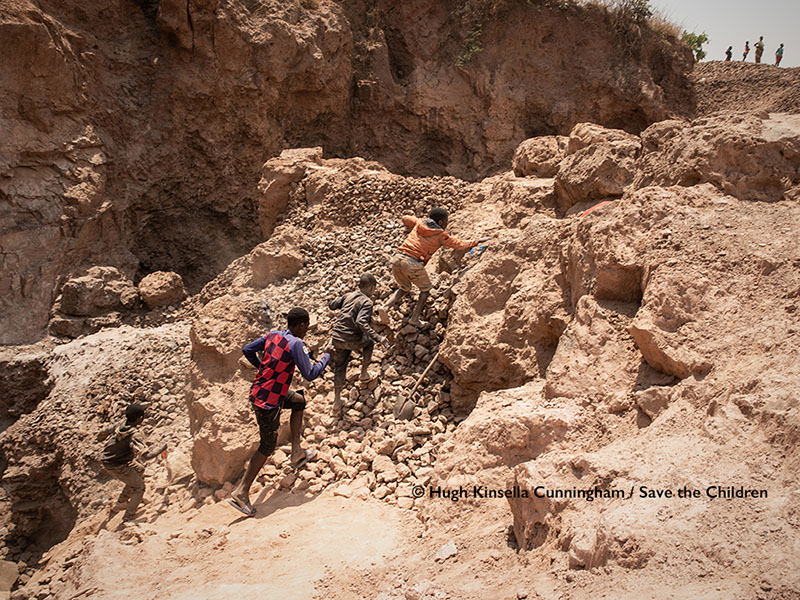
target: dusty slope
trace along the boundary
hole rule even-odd
[[[146,562],[146,576],[121,576],[140,597],[219,597],[282,594],[326,598],[485,598],[487,591],[508,598],[796,598],[798,533],[798,311],[800,250],[795,234],[800,194],[800,129],[797,114],[744,114],[659,122],[636,135],[582,123],[565,136],[528,139],[515,154],[513,169],[474,184],[450,178],[405,178],[364,160],[324,160],[320,149],[295,150],[265,164],[248,218],[257,238],[275,235],[231,263],[180,308],[115,305],[111,312],[86,317],[104,331],[53,348],[52,343],[3,351],[0,514],[1,554],[23,567],[14,598],[113,597],[119,593],[120,563]],[[294,477],[279,452],[256,484],[260,519],[241,521],[222,501],[252,448],[253,427],[245,399],[251,372],[237,363],[241,344],[281,321],[281,313],[298,301],[310,307],[316,318],[309,345],[322,346],[331,320],[324,303],[368,267],[387,282],[386,261],[402,233],[394,218],[401,209],[420,213],[433,203],[451,206],[455,233],[495,233],[490,249],[457,281],[447,273],[437,274],[430,331],[404,328],[404,310],[393,314],[396,347],[375,357],[383,378],[373,386],[355,386],[342,420],[329,419],[330,379],[312,385],[306,442],[320,450],[320,459]],[[93,434],[135,396],[150,401],[154,416],[146,433],[171,438],[168,459],[150,465],[144,523],[116,532],[117,520],[103,524],[102,502],[120,487],[98,468]],[[471,490],[473,485],[634,490],[629,499],[462,498],[457,502],[430,496],[430,489]],[[77,206],[90,207],[105,177],[96,139],[88,134],[70,149]],[[437,349],[442,360],[423,386],[407,422],[390,414]],[[200,54],[210,21],[199,18],[188,33],[173,23],[178,42]],[[395,31],[387,36],[392,77],[407,78],[410,64]],[[710,499],[709,485],[764,490],[766,498]],[[697,489],[701,497],[690,499],[637,497],[639,488]],[[84,241],[102,238],[118,249],[106,215],[80,234]],[[116,279],[99,284],[98,295],[133,289],[129,282]],[[279,560],[283,569],[275,581],[265,584],[263,572]],[[777,87],[763,101],[783,102],[794,90]],[[458,553],[437,563],[434,556],[450,541]],[[251,241],[217,255],[235,256],[250,250]],[[448,253],[434,266],[451,268],[458,257]],[[424,498],[413,499],[413,484],[426,485]],[[255,556],[246,543],[254,539],[266,551]],[[237,167],[257,171],[258,162]]]
[[[722,111],[757,113],[762,111],[800,113],[800,68],[779,68],[772,65],[737,62],[710,61],[698,63],[692,72],[691,79],[695,89],[697,112],[700,116]]]

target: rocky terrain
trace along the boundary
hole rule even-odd
[[[486,19],[479,41],[483,50],[459,67],[472,24],[461,23],[456,4],[439,0],[409,2],[236,0],[195,2],[114,0],[90,5],[72,0],[11,0],[0,7],[0,52],[9,59],[0,76],[0,122],[6,142],[0,149],[0,197],[3,201],[0,267],[4,273],[0,297],[0,344],[32,344],[47,332],[51,308],[66,281],[96,266],[112,266],[133,283],[153,271],[178,271],[192,294],[267,236],[254,218],[260,165],[286,148],[322,146],[329,157],[360,157],[377,160],[396,173],[477,178],[506,164],[518,143],[532,135],[565,134],[579,121],[590,121],[635,132],[667,116],[692,112],[686,77],[692,58],[688,50],[644,27],[623,47],[603,8],[564,4],[564,10],[533,2],[495,20]],[[542,50],[554,58],[540,61]]]
[[[688,79],[681,48],[653,49],[645,28],[638,54],[613,54],[614,21],[595,7],[534,5],[484,29],[484,51],[457,67],[445,31],[463,31],[445,4],[417,2],[392,7],[354,2],[131,4],[86,7],[17,1],[0,10],[1,26],[32,49],[1,84],[2,117],[16,132],[2,166],[5,331],[0,410],[0,590],[13,598],[242,597],[420,599],[497,597],[558,599],[687,597],[788,599],[798,597],[798,363],[800,121],[785,74],[764,65],[699,65]],[[434,284],[423,330],[408,325],[409,298],[378,328],[393,344],[375,351],[372,383],[358,383],[354,360],[342,415],[332,416],[332,374],[308,384],[304,440],[319,456],[296,473],[288,467],[288,423],[252,490],[257,518],[244,520],[224,502],[259,439],[246,396],[255,371],[241,356],[241,346],[283,323],[289,308],[304,305],[313,316],[306,344],[319,354],[327,345],[334,316],[326,302],[354,288],[361,271],[377,275],[379,302],[393,290],[389,259],[405,233],[398,216],[447,206],[451,233],[466,238],[491,237],[483,252],[440,251],[427,266]],[[149,406],[144,435],[168,443],[167,455],[148,463],[146,501],[138,524],[122,525],[106,506],[121,485],[102,471],[97,435],[133,399]],[[530,59],[520,42],[552,44],[553,54],[583,27],[605,63],[589,74],[577,65]],[[87,96],[69,108],[36,103],[72,82]],[[562,87],[514,88],[525,74],[570,80],[580,94]],[[759,105],[738,106],[752,78],[775,80]],[[76,124],[91,125],[70,148],[54,141]],[[584,491],[583,497],[536,496],[534,489]],[[123,16],[129,17],[114,46],[108,32]],[[266,582],[263,570],[278,561],[282,567]],[[736,490],[757,490],[757,497],[736,497]],[[240,94],[221,93],[234,80]],[[48,47],[29,35],[50,35]]]

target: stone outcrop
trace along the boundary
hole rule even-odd
[[[560,163],[555,179],[555,187],[558,197],[558,207],[564,213],[574,205],[579,203],[620,197],[634,178],[636,162],[641,149],[641,144],[638,137],[620,130],[608,129],[589,123],[579,123],[570,133],[565,157]]]
[[[479,391],[515,387],[544,374],[568,319],[557,271],[552,269],[558,264],[558,242],[566,232],[556,223],[541,218],[531,221],[520,230],[504,233],[504,240],[495,245],[485,254],[454,288],[456,295],[440,357],[454,374],[453,391],[454,409],[465,412],[471,409]]]
[[[172,272],[157,271],[146,276],[142,279],[137,287],[140,296],[143,301],[150,309],[177,304],[185,298],[186,293],[181,276],[179,274]]]
[[[565,156],[569,138],[565,136],[540,136],[523,141],[515,150],[512,162],[514,174],[519,177],[534,176],[547,178],[555,176],[558,171],[560,163]]]
[[[254,287],[262,288],[279,280],[296,276],[303,266],[304,261],[301,249],[301,238],[300,233],[290,227],[286,227],[268,241],[257,246],[250,254],[252,275],[250,285]]]
[[[322,161],[322,147],[313,148],[288,149],[281,152],[280,156],[269,160],[263,165],[259,189],[262,195],[258,205],[258,212],[259,224],[263,235],[266,239],[271,235],[278,215],[285,211],[291,196],[300,180],[306,175],[306,171],[313,165],[320,165]]]
[[[191,327],[192,358],[206,377],[212,380],[227,379],[236,371],[244,340],[251,341],[263,334],[263,327],[257,325],[271,322],[268,307],[254,294],[238,296],[225,295],[213,300],[201,308]]]
[[[572,398],[589,398],[600,403],[620,390],[632,390],[643,360],[626,328],[638,306],[598,300],[586,294],[579,301],[571,322],[559,339],[558,346],[547,369],[545,393],[547,397]]]
[[[184,409],[183,390],[189,353],[187,324],[178,324],[140,329],[125,326],[107,330],[48,349],[34,346],[11,362],[6,362],[0,386],[15,399],[11,423],[0,410],[0,451],[3,457],[3,470],[0,519],[0,554],[17,556],[34,565],[45,550],[65,539],[77,521],[96,516],[110,497],[118,495],[122,486],[105,472],[98,459],[104,445],[97,440],[97,432],[121,419],[128,403],[135,400],[145,404],[147,412],[144,435],[150,448],[165,440],[169,452],[176,450],[182,437],[188,437],[189,420]],[[151,496],[167,486],[159,482],[165,470],[158,459],[147,464],[146,481]],[[23,374],[19,371],[20,361],[28,361],[30,368]],[[150,505],[154,511],[161,506],[160,501]]]
[[[0,353],[0,431],[5,429],[18,419],[21,415],[32,412],[42,400],[46,398],[52,386],[52,382],[48,373],[48,367],[50,360],[50,353],[46,347],[33,346],[26,348],[4,348]]]
[[[710,182],[722,192],[743,200],[758,201],[778,201],[788,196],[797,197],[800,177],[800,135],[795,128],[785,126],[785,118],[780,115],[765,118],[749,115],[724,115],[703,118],[690,122],[672,120],[654,124],[642,133],[642,155],[635,180],[635,187],[676,185],[689,186]]]
[[[55,304],[55,313],[49,322],[49,330],[52,335],[70,338],[97,331],[104,327],[115,327],[122,323],[121,315],[139,307],[140,299],[136,286],[122,273],[114,267],[100,266],[88,269],[85,274],[68,279],[63,285],[61,294]]]
[[[63,286],[58,310],[63,314],[75,316],[96,316],[114,309],[129,309],[134,307],[139,299],[136,287],[117,269],[113,267],[91,267],[85,275],[69,279]]]

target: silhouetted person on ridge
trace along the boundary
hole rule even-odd
[[[781,61],[783,57],[784,49],[784,45],[782,42],[779,47],[776,51],[775,58],[775,66],[779,66]]]
[[[746,61],[746,59],[748,55],[750,50],[749,41],[746,41],[744,49],[742,61]]]
[[[755,46],[755,63],[760,64],[764,49],[763,36],[761,36],[754,46]]]
[[[732,46],[729,46],[725,53],[726,57],[725,61],[727,62],[731,61],[732,57]]]

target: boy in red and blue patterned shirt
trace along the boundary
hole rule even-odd
[[[301,308],[294,308],[287,314],[288,330],[274,331],[243,347],[243,354],[258,370],[249,395],[259,428],[261,445],[251,459],[243,479],[231,493],[229,503],[243,513],[251,517],[256,513],[249,500],[249,491],[253,481],[276,446],[281,408],[288,408],[292,411],[290,421],[292,450],[291,455],[292,466],[297,469],[313,456],[313,451],[306,451],[300,446],[300,441],[305,403],[303,392],[289,390],[296,365],[306,380],[311,381],[320,376],[330,361],[330,354],[326,352],[318,363],[312,364],[302,339],[308,331],[310,321],[308,312]],[[258,358],[259,351],[263,353],[262,358]]]

